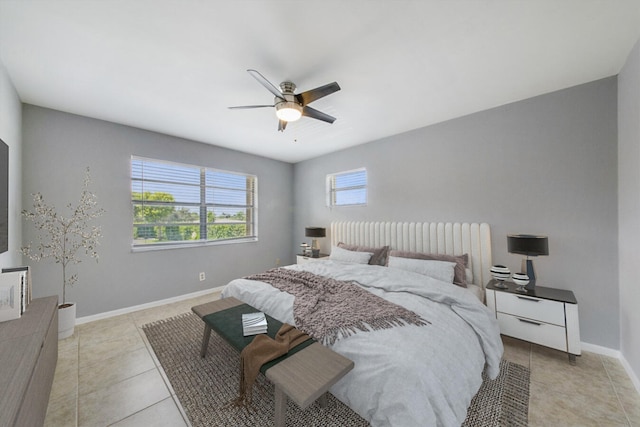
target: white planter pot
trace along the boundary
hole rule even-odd
[[[74,332],[75,323],[76,319],[76,303],[65,303],[70,306],[62,307],[58,307],[58,338],[63,339],[71,336]]]

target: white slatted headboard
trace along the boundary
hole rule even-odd
[[[331,222],[331,243],[334,247],[340,242],[375,247],[388,245],[391,249],[407,251],[454,255],[469,254],[474,283],[483,290],[486,284],[491,278],[490,271],[492,263],[490,226],[485,223],[419,223],[397,222]]]

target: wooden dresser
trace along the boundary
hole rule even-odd
[[[26,427],[43,426],[58,357],[58,296],[33,299],[23,315],[18,319],[0,323],[0,426],[15,426]]]

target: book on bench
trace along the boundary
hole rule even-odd
[[[244,336],[263,334],[267,333],[267,321],[264,312],[256,312],[254,313],[246,313],[242,315],[243,331]]]

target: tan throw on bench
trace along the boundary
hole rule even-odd
[[[240,378],[239,397],[233,402],[237,406],[250,406],[251,402],[252,392],[253,385],[261,367],[266,363],[286,354],[293,348],[311,338],[289,324],[284,323],[276,335],[275,339],[270,338],[267,334],[260,334],[254,337],[253,341],[241,351]]]

